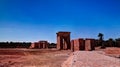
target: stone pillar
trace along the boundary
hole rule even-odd
[[[63,37],[60,37],[60,50],[65,48],[64,45],[65,47],[65,43],[63,42],[65,42]]]
[[[61,42],[60,44],[61,40],[60,36],[57,35],[57,49],[59,49],[60,51],[61,45],[60,47]]]
[[[91,45],[90,40],[85,40],[85,50],[87,51],[91,50]]]
[[[80,47],[79,45],[80,50],[85,50],[85,43],[84,39],[81,38],[81,40],[79,37],[78,41],[79,39],[79,43]]]
[[[92,39],[91,42],[91,49],[94,50],[95,50],[95,44],[96,46],[95,39]]]
[[[74,41],[74,51],[79,51],[80,49],[79,41],[80,40],[76,39]]]
[[[40,46],[41,50],[43,47],[43,43],[41,41]]]
[[[86,39],[85,42],[85,49],[86,51],[90,51],[95,49],[95,40],[93,39]]]
[[[45,49],[45,43],[42,43],[43,49]]]
[[[67,38],[66,40],[67,42],[66,41],[67,45],[67,49],[71,49],[70,37],[70,33],[66,38]]]
[[[35,42],[35,48],[38,48],[39,47],[39,43]]]
[[[76,39],[72,40],[71,48],[75,49],[73,51],[85,50],[85,43],[84,39],[80,38],[78,39]]]
[[[40,43],[38,41],[38,48],[40,48]]]
[[[74,40],[71,40],[71,50],[74,51]]]

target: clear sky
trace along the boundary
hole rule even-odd
[[[119,38],[120,36],[120,0],[0,0],[0,41],[28,41],[33,42],[41,40],[47,40],[50,42],[56,42],[56,32],[61,31],[70,31],[71,33],[71,39],[80,38],[98,38],[97,36],[99,32],[103,33],[104,35],[104,39],[113,38]]]

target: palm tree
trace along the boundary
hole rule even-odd
[[[101,33],[98,34],[99,40],[101,40],[102,42],[103,38],[103,34]]]
[[[98,34],[99,39],[99,43],[101,46],[101,48],[105,48],[105,45],[103,43],[103,36],[105,36],[101,33]]]

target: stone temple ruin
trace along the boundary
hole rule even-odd
[[[95,50],[95,39],[91,39],[87,38],[85,41],[85,50],[88,51]]]
[[[81,50],[85,50],[85,46],[84,43],[85,45],[84,39],[81,38],[80,40],[80,38],[78,39],[71,40],[71,50],[74,51]]]
[[[48,42],[46,41],[38,41],[40,42],[35,42],[31,44],[30,48],[35,48],[44,49],[48,48]]]
[[[95,40],[94,39],[86,38],[85,40],[82,38],[77,39],[71,40],[71,49],[72,51],[76,51],[83,50],[90,51],[95,49]]]
[[[70,32],[60,32],[56,33],[57,35],[57,48],[58,50],[62,50],[71,49],[73,51],[85,50],[88,51],[95,50],[95,39],[90,38],[86,38],[85,40],[82,38],[71,40],[70,39]]]
[[[59,32],[57,32],[56,35],[57,35],[56,37],[57,43],[49,43],[48,41],[44,40],[36,42],[30,43],[32,42],[0,42],[0,48],[35,48],[42,49],[51,48],[55,48],[59,50],[70,50],[75,51],[84,50],[88,51],[95,50],[96,45],[97,46],[101,46],[100,42],[98,42],[100,41],[92,38],[88,38],[84,39],[83,38],[71,39],[70,36],[71,32],[61,31]],[[120,38],[114,40],[110,39],[105,41],[103,41],[104,46],[107,47],[120,47]]]
[[[95,49],[95,39],[87,38],[85,40],[82,38],[81,38],[70,40],[70,32],[65,32],[61,31],[57,33],[56,32],[57,38],[57,43],[56,48],[59,50],[69,50],[76,51],[83,50],[90,51]],[[40,42],[35,42],[31,44],[30,48],[33,48],[44,49],[48,48],[49,43],[46,41],[38,41]]]
[[[92,38],[88,38],[84,39],[83,38],[73,39],[71,41],[70,34],[72,32],[65,32],[67,31],[63,32],[65,31],[61,31],[56,33],[57,37],[57,43],[55,47],[56,49],[61,50],[66,50],[79,51],[80,50],[85,51],[83,50],[88,51],[95,50],[95,46],[97,46],[98,42],[99,41]],[[32,43],[31,44],[30,48],[34,48],[43,49],[49,48],[50,43],[49,43],[46,41],[41,41]],[[118,41],[115,43],[120,43]]]
[[[56,33],[57,35],[57,48],[58,50],[65,49],[63,50],[70,49],[71,48],[70,43],[70,32],[60,32]]]

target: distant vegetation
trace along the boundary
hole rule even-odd
[[[105,48],[105,45],[103,43],[103,36],[105,36],[101,33],[98,34],[99,39],[99,43],[101,46],[101,48]]]
[[[99,46],[101,46],[101,48],[110,47],[120,47],[120,38],[115,39],[115,40],[111,38],[109,38],[109,39],[105,41],[104,39],[103,41],[103,36],[105,36],[101,33],[99,33],[98,36],[99,38],[97,42],[96,40],[96,45]]]
[[[0,48],[29,48],[31,46],[31,42],[0,42]],[[56,44],[54,43],[49,43],[48,48],[56,48]]]
[[[56,48],[56,43],[50,43],[48,46],[48,48]]]
[[[31,42],[0,42],[0,48],[29,48],[31,44]]]

